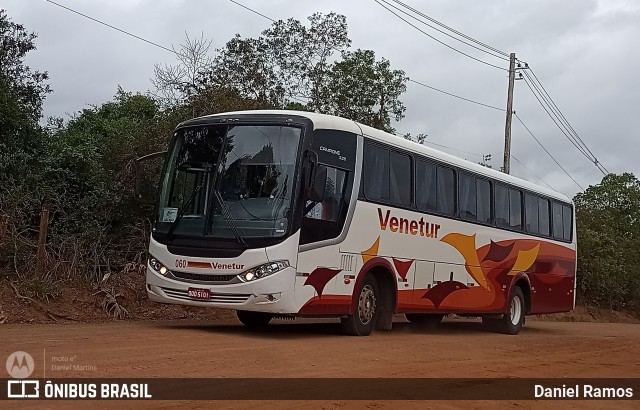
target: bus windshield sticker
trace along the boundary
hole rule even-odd
[[[177,217],[178,212],[178,208],[175,208],[167,207],[162,209],[162,218],[161,222],[168,222],[170,223],[175,221]]]

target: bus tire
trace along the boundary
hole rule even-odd
[[[273,315],[269,313],[261,312],[245,311],[239,310],[236,312],[238,318],[243,325],[250,329],[259,329],[267,327],[273,316]]]
[[[508,305],[508,311],[503,315],[502,319],[498,319],[496,323],[498,331],[505,334],[514,335],[518,334],[524,325],[525,311],[525,300],[523,292],[521,288],[515,285],[512,290]]]
[[[367,336],[371,334],[375,328],[379,311],[379,305],[380,296],[377,282],[373,275],[367,274],[363,280],[356,294],[356,305],[353,313],[346,317],[341,319],[342,328],[347,335],[358,336]]]
[[[428,329],[432,329],[437,328],[444,316],[443,314],[432,314],[412,313],[408,313],[404,315],[408,321],[412,323]]]

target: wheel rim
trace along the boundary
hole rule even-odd
[[[372,321],[375,314],[376,308],[376,299],[375,294],[373,288],[369,285],[365,285],[360,293],[358,308],[358,312],[360,320],[362,324],[367,325]]]
[[[517,325],[520,321],[522,312],[522,305],[521,300],[519,296],[515,296],[512,300],[511,302],[510,309],[510,318],[511,322],[513,325]]]

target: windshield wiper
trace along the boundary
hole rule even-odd
[[[167,233],[168,236],[171,237],[177,226],[185,214],[188,208],[193,200],[202,188],[202,184],[201,184],[195,188],[182,209],[168,230]]]
[[[217,188],[214,191],[214,195],[221,207],[222,215],[227,222],[232,232],[237,240],[243,247],[248,248],[248,246],[242,235],[240,233],[235,219],[231,213],[227,203],[225,201]]]

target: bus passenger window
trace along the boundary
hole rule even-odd
[[[494,190],[495,194],[495,199],[494,201],[495,205],[496,223],[498,227],[505,228],[509,228],[509,189],[501,185],[496,185]]]
[[[416,164],[416,190],[416,204],[418,209],[422,211],[435,212],[447,215],[453,215],[455,211],[454,201],[455,183],[453,171],[452,169],[439,166],[418,160]]]
[[[402,205],[411,205],[411,158],[407,155],[397,153],[392,151],[390,154],[390,175],[389,179],[390,183],[390,201]]]
[[[451,169],[438,166],[437,169],[437,212],[447,215],[453,215],[455,212],[455,184],[454,171]]]
[[[535,234],[539,233],[539,208],[538,199],[535,195],[527,194],[525,196],[525,210],[526,232]]]
[[[390,199],[389,188],[389,171],[390,167],[389,150],[373,145],[367,145],[365,148],[365,156],[364,161],[366,169],[364,169],[364,193],[367,199],[374,200],[383,200],[387,201]]]
[[[476,186],[476,178],[465,173],[461,173],[459,181],[459,198],[460,218],[468,220],[477,220],[477,209]]]
[[[549,200],[540,198],[538,199],[539,205],[538,209],[539,215],[539,232],[541,235],[550,236],[550,213],[549,209],[550,207]]]
[[[522,194],[519,190],[509,189],[510,201],[510,228],[516,230],[522,230]]]
[[[436,178],[436,165],[427,163],[423,161],[418,160],[416,166],[416,204],[419,210],[424,211],[434,211],[437,209]]]
[[[572,210],[570,206],[565,205],[561,208],[563,208],[563,239],[570,242],[572,235]]]
[[[486,223],[492,223],[491,206],[491,184],[488,180],[477,179],[477,218],[479,222]]]
[[[330,221],[337,221],[344,193],[344,189],[346,180],[346,171],[331,167],[327,167],[327,178],[324,197],[323,201],[316,203],[314,207],[309,200],[306,205],[313,207],[304,215],[308,218]]]
[[[553,218],[552,222],[553,226],[553,237],[556,239],[564,240],[563,233],[563,212],[561,203],[553,202]]]

